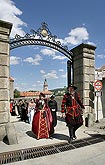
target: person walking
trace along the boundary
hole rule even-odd
[[[72,141],[73,140],[77,138],[76,134],[75,134],[77,129],[83,125],[83,119],[82,115],[83,111],[82,109],[86,109],[85,108],[80,98],[80,94],[76,91],[77,87],[72,84],[69,84],[67,90],[68,88],[68,92],[64,94],[66,95],[63,96],[61,107],[61,112],[63,115],[64,118],[65,116],[65,121],[69,130],[69,138],[68,142],[71,143]]]
[[[30,124],[32,124],[33,118],[35,112],[35,108],[36,104],[34,101],[34,99],[31,99],[28,105],[28,114],[27,114],[29,121]]]
[[[49,102],[48,100],[48,105],[51,111],[52,116],[53,120],[53,123],[52,121],[54,128],[57,124],[57,113],[58,109],[56,100],[55,99],[54,95],[53,94],[50,98]]]
[[[28,117],[27,113],[28,115],[28,103],[26,99],[25,98],[23,105],[23,121],[25,122],[29,122]]]
[[[53,133],[54,127],[53,129],[52,120],[52,116],[50,110],[50,108],[48,106],[47,100],[48,101],[45,97],[45,95],[41,92],[39,96],[39,99],[36,100],[36,104],[35,109],[36,111],[33,118],[32,127],[32,131],[35,135],[36,139],[49,138]]]

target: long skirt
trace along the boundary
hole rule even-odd
[[[48,138],[49,138],[51,134],[53,134],[54,129],[52,123],[52,117],[51,113],[49,109],[45,110],[40,110],[35,113],[33,118],[32,127],[32,131],[35,135],[37,139]]]
[[[28,115],[29,119],[29,123],[32,124],[34,113],[34,109],[32,109]]]

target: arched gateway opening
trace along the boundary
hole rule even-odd
[[[8,136],[9,142],[9,144],[12,144],[17,143],[17,140],[14,128],[10,120],[9,99],[10,101],[9,94],[9,87],[10,65],[10,60],[9,53],[10,55],[10,50],[23,46],[30,45],[40,45],[49,47],[54,49],[60,52],[68,58],[67,65],[67,82],[68,84],[72,82],[76,83],[75,84],[78,88],[82,98],[83,98],[83,102],[86,108],[86,110],[84,116],[86,120],[86,118],[91,119],[90,123],[88,119],[88,125],[89,127],[89,123],[93,124],[94,118],[93,120],[94,112],[94,106],[93,101],[94,101],[92,96],[94,91],[92,87],[94,82],[94,76],[95,72],[94,63],[94,56],[96,47],[86,44],[82,44],[71,50],[70,49],[69,51],[67,46],[62,46],[60,42],[56,40],[57,37],[50,32],[46,23],[42,23],[42,26],[37,31],[33,30],[31,30],[31,34],[27,34],[23,37],[16,35],[15,38],[10,40],[9,38],[12,26],[12,24],[7,22],[1,21],[0,22],[0,51],[1,49],[0,56],[0,85],[1,83],[0,92],[0,140],[4,140],[2,139],[6,136]],[[73,71],[73,75],[71,78],[71,73]]]

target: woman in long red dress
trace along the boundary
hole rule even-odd
[[[45,98],[45,95],[42,93],[41,92],[38,100],[36,100],[36,105],[35,109],[36,111],[33,118],[32,127],[32,131],[35,135],[37,139],[48,138],[52,135],[50,134],[53,134],[54,130],[52,123],[52,117],[51,112],[48,106],[47,101]]]

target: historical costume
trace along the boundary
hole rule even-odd
[[[51,111],[53,120],[53,126],[55,127],[57,124],[57,111],[58,109],[56,100],[53,98],[55,98],[53,94],[50,98],[49,102],[48,100],[48,105]]]
[[[32,124],[33,118],[35,111],[35,105],[36,105],[33,99],[32,98],[28,105],[28,113],[29,123]]]
[[[78,94],[75,90],[78,88],[75,86],[70,84],[68,87],[68,91],[64,96],[62,101],[61,110],[62,113],[65,113],[65,120],[67,125],[69,129],[69,136],[70,134],[69,142],[73,141],[72,140],[77,138],[75,134],[76,130],[81,126],[83,125],[82,110],[83,108],[84,110],[84,106],[81,101],[79,93]]]
[[[47,101],[45,98],[45,95],[42,93],[41,92],[38,100],[36,100],[36,105],[35,109],[36,111],[33,118],[32,127],[32,131],[35,135],[37,139],[45,138],[49,138],[52,133],[53,135],[53,131],[54,129],[52,123],[52,116],[50,110],[48,106]]]
[[[13,103],[12,99],[11,101],[10,99],[10,112],[12,116]]]
[[[24,122],[28,121],[28,115],[27,117],[28,109],[28,102],[25,100],[21,102],[21,114],[20,118],[21,116],[21,121],[25,121]]]

